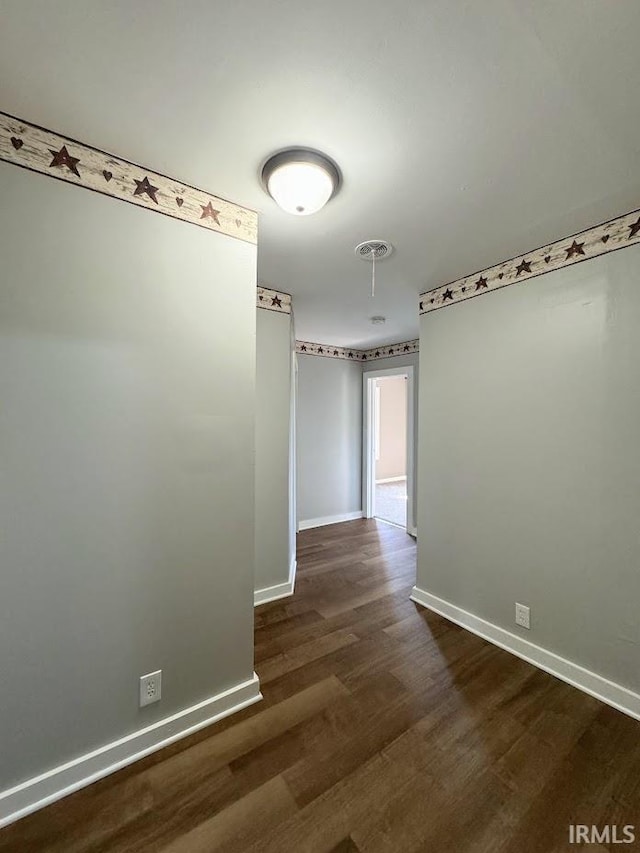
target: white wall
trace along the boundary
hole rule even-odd
[[[379,455],[375,463],[375,476],[377,480],[403,477],[407,476],[407,380],[403,375],[377,378],[376,383],[379,390]]]
[[[298,460],[297,516],[299,523],[311,520],[361,512],[362,398],[362,363],[302,354],[298,356],[297,456]]]
[[[289,510],[289,463],[291,407],[291,315],[260,309],[257,314],[256,430],[256,547],[255,590],[261,590],[289,582],[290,563]]]
[[[640,540],[637,533],[640,514],[640,455],[637,450],[640,421],[640,247],[634,246],[421,317],[421,337],[418,587],[634,691],[640,691]],[[514,602],[531,606],[531,631],[514,627]]]
[[[0,670],[1,676],[0,791],[252,678],[253,657],[253,523],[256,247],[0,163],[0,401]],[[138,706],[138,676],[158,668],[163,670],[163,701],[141,710]]]

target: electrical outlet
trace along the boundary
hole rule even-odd
[[[515,624],[527,629],[530,629],[530,607],[517,603],[515,605]]]
[[[161,697],[162,675],[162,669],[140,677],[140,688],[139,703],[141,707],[160,701]]]

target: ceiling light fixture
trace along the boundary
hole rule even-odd
[[[283,210],[294,215],[303,216],[317,212],[335,195],[341,185],[341,176],[337,165],[325,155],[315,150],[303,148],[293,148],[278,152],[270,157],[263,166],[261,174],[262,183],[265,190]]]

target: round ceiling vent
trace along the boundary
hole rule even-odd
[[[393,250],[391,243],[381,240],[368,240],[358,244],[355,248],[355,255],[362,259],[373,262],[374,260],[377,262],[389,257]]]

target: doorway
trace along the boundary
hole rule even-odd
[[[365,518],[376,518],[410,531],[413,527],[413,367],[400,367],[381,371],[364,371],[363,377],[364,416],[363,467],[363,502]]]

